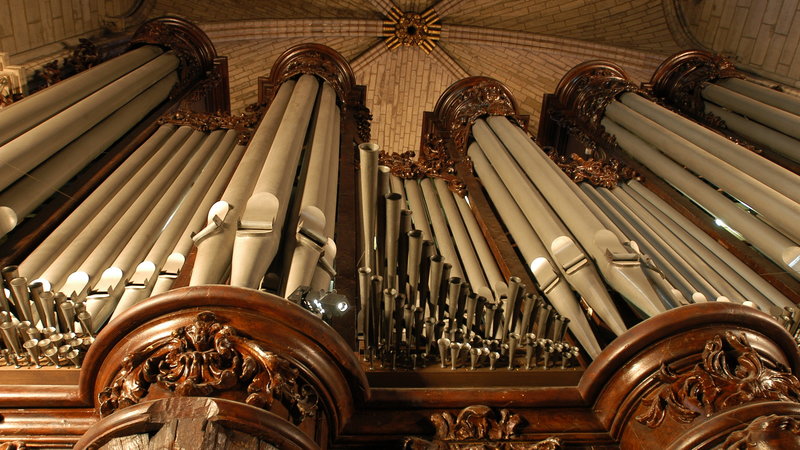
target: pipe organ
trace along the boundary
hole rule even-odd
[[[798,325],[800,238],[794,225],[800,213],[796,159],[790,153],[797,99],[751,84],[729,66],[696,51],[667,59],[647,85],[634,86],[613,63],[589,62],[572,69],[545,100],[538,135],[533,139],[508,87],[487,77],[468,77],[450,86],[423,119],[420,152],[381,151],[381,142],[371,142],[365,94],[345,59],[330,48],[310,43],[287,49],[258,82],[259,104],[241,117],[228,115],[227,64],[200,29],[182,19],[167,16],[144,23],[124,54],[0,110],[0,208],[2,284],[0,291],[0,447],[159,448],[166,446],[229,448],[513,448],[608,447],[728,448],[736,442],[787,442],[800,416]]]

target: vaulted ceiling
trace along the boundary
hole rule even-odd
[[[725,52],[751,71],[791,84],[800,77],[800,56],[794,59],[800,28],[794,25],[798,2],[775,0],[752,1],[753,5],[723,0],[302,0],[58,0],[26,2],[19,0],[0,0],[0,50],[19,60],[30,60],[48,53],[43,50],[100,27],[104,19],[121,14],[141,2],[146,17],[175,13],[196,23],[208,33],[221,55],[229,56],[232,106],[235,113],[256,100],[257,77],[268,74],[275,57],[292,45],[309,42],[325,44],[340,52],[352,65],[358,83],[367,85],[367,102],[374,116],[372,137],[389,151],[403,151],[419,147],[422,111],[431,110],[440,94],[452,83],[467,76],[482,75],[499,79],[514,92],[522,113],[532,115],[532,131],[536,125],[543,95],[554,90],[561,76],[577,63],[593,59],[606,59],[621,65],[635,82],[647,81],[659,63],[667,56],[682,49],[701,46]],[[387,48],[382,21],[396,13],[432,11],[437,14],[441,28],[440,38],[430,53],[417,46]]]

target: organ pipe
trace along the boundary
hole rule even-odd
[[[178,58],[171,54],[163,54],[139,67],[103,88],[87,97],[0,147],[0,162],[5,168],[0,174],[0,189],[5,189],[19,178],[45,160],[71,141],[75,139],[146,89],[176,69],[179,64]]]
[[[231,285],[256,288],[277,252],[294,179],[294,171],[299,161],[305,134],[308,127],[319,83],[313,75],[302,75],[298,81],[255,186],[252,196],[248,200],[239,222],[234,243],[231,273]]]
[[[608,231],[583,205],[569,188],[563,189],[569,181],[563,173],[519,128],[515,127],[504,117],[494,116],[486,119],[504,141],[523,169],[559,214],[593,258],[609,284],[638,309],[649,316],[655,315],[665,310],[656,293],[642,271],[639,263],[612,232]],[[549,166],[550,170],[536,170],[537,165]]]
[[[40,123],[107,85],[117,79],[164,53],[160,48],[150,45],[146,45],[130,51],[60,82],[48,88],[22,100],[14,103],[0,112],[0,145],[4,144]]]

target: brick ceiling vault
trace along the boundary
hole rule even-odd
[[[432,110],[440,94],[452,83],[467,76],[481,75],[495,78],[508,85],[517,98],[522,113],[532,115],[532,131],[536,129],[543,94],[554,90],[561,76],[578,63],[593,59],[606,59],[619,63],[636,82],[646,81],[663,58],[676,51],[686,39],[684,33],[672,38],[673,18],[664,17],[671,9],[647,0],[514,0],[501,2],[485,0],[377,0],[370,2],[358,0],[309,0],[302,2],[263,2],[248,0],[215,0],[218,8],[198,7],[195,0],[158,0],[152,14],[180,14],[198,23],[217,46],[218,52],[230,58],[232,106],[236,113],[255,100],[257,76],[267,74],[275,57],[289,46],[304,42],[316,42],[330,46],[347,58],[354,70],[358,83],[367,85],[367,103],[373,114],[373,139],[389,151],[416,150],[419,146],[422,112]],[[432,38],[424,47],[400,45],[397,38],[386,37],[394,23],[413,18],[405,13],[417,13],[433,24]],[[663,0],[666,6],[676,0]]]

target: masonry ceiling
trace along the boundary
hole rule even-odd
[[[353,66],[358,83],[368,85],[367,102],[373,113],[373,139],[389,151],[404,151],[419,148],[422,111],[431,110],[439,96],[450,84],[466,76],[481,75],[495,78],[508,85],[517,97],[522,113],[532,115],[532,130],[536,129],[543,94],[554,90],[561,76],[577,63],[592,59],[609,59],[622,65],[636,82],[646,81],[663,58],[681,48],[670,30],[671,1],[657,2],[641,0],[578,0],[567,2],[560,0],[514,1],[466,0],[379,0],[375,1],[341,0],[284,1],[222,0],[201,3],[194,0],[158,0],[149,15],[178,14],[198,23],[212,38],[220,54],[228,56],[231,76],[232,107],[235,113],[256,100],[256,81],[258,76],[267,74],[275,57],[291,45],[303,42],[323,43],[339,51]],[[389,51],[382,35],[382,23],[394,5],[400,11],[421,13],[432,7],[439,15],[442,28],[437,46],[429,55],[418,47],[399,47]]]

